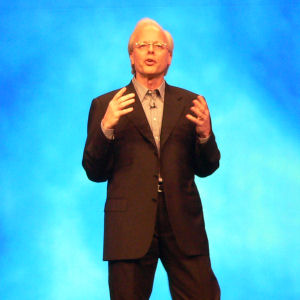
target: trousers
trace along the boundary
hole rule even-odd
[[[158,195],[157,215],[153,239],[149,249],[145,256],[141,258],[132,260],[117,260],[108,262],[109,274],[109,287],[111,300],[148,300],[151,295],[158,259],[160,259],[167,273],[168,277],[170,293],[173,300],[220,300],[220,288],[217,280],[212,270],[209,256],[187,256],[182,253],[177,244],[169,222],[164,195],[164,193],[160,191]]]

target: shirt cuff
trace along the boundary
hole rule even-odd
[[[202,144],[206,143],[209,139],[211,135],[209,135],[209,136],[205,138],[200,138],[202,137],[197,136],[197,139],[198,143]]]
[[[107,139],[112,140],[114,139],[114,129],[108,129],[104,128],[103,123],[102,125],[102,120],[101,122],[101,129],[103,133]]]

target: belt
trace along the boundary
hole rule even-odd
[[[163,185],[163,181],[158,181],[157,190],[160,194],[161,193],[164,191]]]

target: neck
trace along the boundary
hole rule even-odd
[[[164,80],[164,76],[162,75],[158,77],[145,76],[139,75],[141,74],[136,74],[136,80],[149,89],[149,90],[153,90],[159,88]]]

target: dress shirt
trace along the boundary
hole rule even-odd
[[[146,116],[154,137],[158,150],[160,145],[160,135],[162,123],[163,109],[164,105],[165,87],[165,81],[158,87],[156,97],[155,104],[155,108],[150,108],[148,94],[149,89],[137,81],[135,77],[133,77],[132,82],[143,107]],[[109,139],[114,139],[114,129],[108,129],[104,128],[101,121],[101,129],[106,137]],[[203,138],[198,137],[198,142],[202,144],[208,141],[209,137]]]
[[[143,107],[146,116],[154,137],[158,150],[160,145],[160,137],[162,122],[164,104],[165,84],[164,80],[161,85],[155,90],[151,91],[152,97],[149,93],[149,89],[148,89],[140,83],[134,77],[132,81],[139,98]],[[151,108],[150,106],[151,96],[155,104],[155,106]]]

